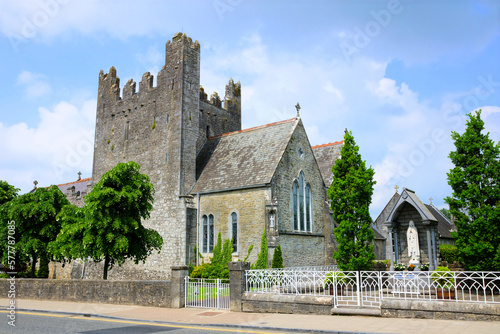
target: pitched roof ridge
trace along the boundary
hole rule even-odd
[[[451,221],[442,213],[440,209],[439,209],[432,203],[428,204],[424,204],[427,206],[427,205],[434,209],[438,214],[442,217],[451,225],[452,225]]]
[[[79,182],[84,182],[92,180],[92,178],[91,177],[83,179],[76,181],[71,182],[55,185],[59,187],[60,186],[68,185],[72,184],[81,183]]]
[[[246,129],[234,131],[233,132],[225,133],[220,135],[209,137],[207,138],[209,139],[213,139],[227,136],[242,133],[248,132],[264,128],[282,124],[289,122],[294,121],[298,118],[295,117],[294,118],[286,120],[276,122],[258,126]]]
[[[342,141],[339,141],[331,143],[317,145],[310,147],[313,149],[324,147],[336,145],[342,144],[344,143],[343,139]]]

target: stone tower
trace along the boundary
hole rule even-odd
[[[137,266],[129,264],[116,270],[122,270],[120,278],[164,278],[172,265],[183,265],[194,261],[194,246],[196,242],[196,207],[190,192],[196,181],[196,158],[207,137],[241,129],[241,85],[230,80],[226,88],[224,106],[217,93],[213,94],[209,100],[200,85],[200,45],[184,34],[178,33],[166,45],[165,64],[157,76],[157,86],[153,88],[153,76],[148,72],[144,74],[136,93],[136,82],[129,80],[121,91],[116,69],[112,66],[108,73],[99,72],[99,82],[92,181],[95,185],[103,174],[120,162],[136,161],[141,167],[141,173],[149,175],[156,191],[153,211],[149,220],[143,223],[148,227],[156,229],[163,237],[164,243],[160,254],[151,255],[144,265]],[[109,279],[113,279],[112,271]]]

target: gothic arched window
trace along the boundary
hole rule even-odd
[[[210,253],[213,251],[214,245],[214,216],[210,214],[209,216],[205,215],[202,216],[202,234],[203,232],[202,239],[202,252],[205,253]]]
[[[305,177],[303,172],[301,171],[299,175],[299,178],[294,180],[292,188],[293,208],[293,222],[294,230],[312,232],[312,194],[310,185],[306,182]]]
[[[234,211],[231,215],[232,236],[233,250],[233,252],[237,252],[237,225],[238,227],[237,219],[237,215]]]

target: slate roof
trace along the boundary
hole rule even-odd
[[[212,192],[250,187],[269,183],[287,146],[293,132],[301,118],[294,118],[289,120],[274,123],[253,128],[237,131],[209,138],[197,157],[197,172],[198,180],[191,193],[197,193]]]
[[[424,204],[427,208],[433,215],[437,220],[438,222],[438,231],[441,237],[444,238],[448,238],[452,239],[451,233],[450,232],[454,227],[452,223],[433,205],[431,204],[432,205]]]
[[[74,186],[75,188],[75,193],[80,191],[80,195],[83,191],[87,191],[87,185],[92,182],[92,178],[87,178],[77,181],[71,182],[58,185],[57,186],[66,196],[67,192],[67,188]]]
[[[340,158],[340,152],[344,141],[337,142],[326,144],[314,146],[312,147],[314,155],[316,159],[322,176],[325,184],[327,187],[331,184],[333,179],[333,175],[331,170],[333,165],[338,158]]]

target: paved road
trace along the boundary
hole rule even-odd
[[[75,333],[86,334],[146,334],[152,333],[159,334],[165,333],[172,334],[189,334],[194,333],[198,334],[239,333],[260,333],[264,334],[277,333],[286,333],[282,331],[254,329],[239,329],[236,327],[220,327],[200,326],[142,321],[137,321],[96,317],[87,317],[71,315],[31,312],[24,312],[18,311],[16,315],[15,327],[9,325],[6,312],[0,312],[0,333],[52,334],[57,333],[71,334]]]

